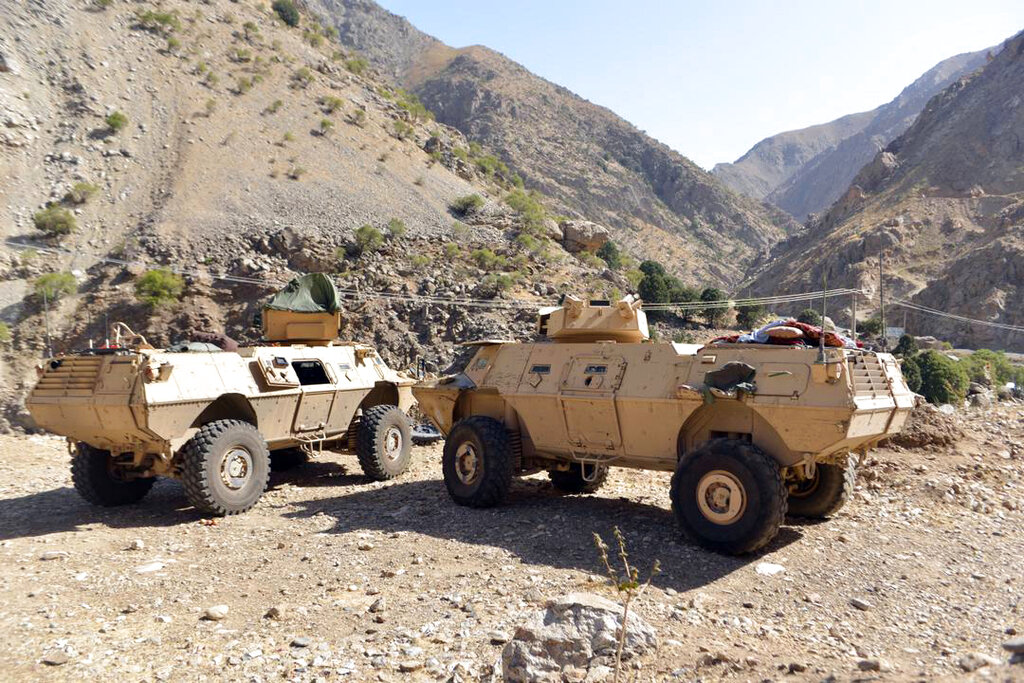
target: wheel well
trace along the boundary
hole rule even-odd
[[[364,411],[376,405],[399,405],[399,393],[398,388],[395,384],[384,381],[379,381],[375,385],[363,399],[359,407]]]
[[[240,394],[224,394],[207,406],[193,422],[190,427],[199,427],[213,421],[227,419],[235,419],[245,421],[258,428],[258,421],[255,411],[247,398]]]
[[[785,441],[774,427],[758,412],[738,402],[732,401],[719,401],[712,405],[700,408],[683,423],[677,438],[677,458],[681,458],[687,452],[714,438],[728,438],[742,440],[753,443],[770,455],[782,466],[788,466],[800,460],[801,455],[790,450]]]

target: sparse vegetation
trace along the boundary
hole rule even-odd
[[[464,216],[474,212],[478,210],[484,206],[485,200],[478,194],[475,193],[458,197],[449,204],[449,208],[457,215]]]
[[[766,309],[760,305],[754,305],[752,306],[738,306],[736,316],[737,326],[744,330],[753,330],[767,314]]]
[[[365,125],[366,119],[367,118],[365,110],[358,108],[353,110],[349,116],[349,121],[353,124],[361,127]]]
[[[99,188],[94,184],[82,181],[74,184],[69,192],[65,195],[64,200],[67,203],[76,204],[80,205],[85,203],[98,192]]]
[[[869,337],[876,337],[882,333],[882,323],[880,317],[875,316],[858,324],[858,332]]]
[[[42,274],[33,281],[33,290],[36,296],[41,300],[45,298],[48,302],[54,302],[68,295],[74,294],[77,290],[77,282],[74,276],[68,271]]]
[[[609,240],[597,250],[596,255],[606,263],[608,268],[616,271],[622,267],[622,258],[621,253],[617,245],[613,241]]]
[[[113,133],[117,133],[127,126],[129,120],[127,116],[120,111],[114,111],[105,117],[104,121],[109,130]]]
[[[331,130],[333,130],[335,123],[329,119],[325,118],[320,121],[319,127],[319,131],[321,136],[325,136],[329,134]]]
[[[481,248],[472,251],[469,256],[476,264],[480,268],[484,270],[491,270],[497,268],[503,268],[507,265],[507,261],[506,257],[499,255],[487,248]]]
[[[536,234],[542,233],[546,216],[546,211],[540,202],[537,193],[516,189],[509,193],[504,200],[507,205],[520,214],[524,222],[524,230]]]
[[[413,254],[408,261],[414,269],[419,270],[425,267],[430,263],[430,259],[428,256],[421,254]]]
[[[58,237],[70,234],[77,226],[75,217],[68,209],[52,203],[44,209],[37,212],[33,215],[33,222],[36,229],[44,233],[49,237]]]
[[[168,34],[173,31],[179,31],[182,27],[180,19],[177,12],[173,11],[167,12],[168,11],[145,10],[140,9],[136,11],[137,25],[145,30],[157,33]]]
[[[255,23],[251,21],[247,21],[243,23],[242,27],[244,34],[244,39],[249,42],[253,36],[258,35],[259,31],[259,27]]]
[[[469,237],[471,231],[468,225],[459,221],[455,221],[452,227],[453,237],[458,240],[464,240]]]
[[[283,101],[277,98],[274,102],[267,106],[265,110],[266,113],[273,114],[280,110],[283,105]]]
[[[318,102],[322,108],[323,112],[327,114],[332,114],[341,107],[345,103],[342,99],[335,96],[323,96],[318,99]]]
[[[12,340],[12,336],[10,328],[6,322],[0,321],[0,344],[7,344]]]
[[[288,178],[292,180],[299,180],[307,172],[305,168],[297,165],[293,165],[289,170],[287,174]]]
[[[819,327],[822,323],[822,318],[819,312],[811,308],[807,308],[801,311],[797,317],[798,322]]]
[[[400,218],[391,218],[387,227],[390,234],[393,238],[399,238],[405,235],[407,231],[407,226]]]
[[[360,75],[365,72],[369,65],[368,61],[364,57],[356,56],[345,60],[344,64],[345,68],[350,72],[356,75]]]
[[[307,67],[303,66],[296,70],[291,77],[292,86],[298,88],[305,88],[314,82],[315,79],[311,70]]]
[[[212,98],[208,98],[204,104],[204,114],[208,119],[216,109],[216,100]]]
[[[181,46],[181,42],[176,37],[172,36],[167,39],[166,48],[166,52],[171,54],[175,53],[179,50]]]
[[[377,251],[384,244],[384,237],[380,231],[369,224],[365,224],[355,231],[355,245],[358,253],[373,252]]]
[[[459,246],[453,242],[447,242],[444,247],[444,252],[447,258],[451,259],[455,257],[459,254],[460,250]]]
[[[143,303],[155,308],[170,305],[179,301],[184,291],[184,282],[181,276],[166,269],[154,269],[146,272],[135,282],[135,294],[137,299]]]
[[[294,27],[298,26],[300,22],[300,14],[293,0],[274,0],[271,6],[273,10],[283,22],[289,26]]]
[[[414,127],[410,124],[400,119],[393,121],[392,133],[398,140],[404,140],[412,136],[414,132]]]
[[[483,278],[483,283],[486,288],[491,288],[497,294],[510,290],[515,285],[515,280],[512,275],[505,273],[492,273]]]
[[[235,94],[242,95],[246,93],[251,89],[253,84],[251,79],[247,77],[239,77],[236,81],[235,90]]]
[[[400,88],[396,91],[396,104],[411,115],[414,120],[434,120],[434,113],[427,109],[416,95]]]

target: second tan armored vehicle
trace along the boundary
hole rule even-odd
[[[46,362],[26,404],[37,425],[68,438],[73,482],[82,497],[97,505],[108,506],[137,502],[149,491],[158,475],[180,479],[190,502],[203,513],[217,515],[235,514],[252,508],[267,487],[272,458],[285,463],[327,449],[354,452],[366,476],[385,480],[401,474],[410,463],[411,433],[405,412],[413,403],[410,379],[390,370],[372,347],[336,340],[340,319],[336,291],[327,276],[313,275],[295,280],[263,310],[264,345],[225,351],[198,344],[175,350],[155,349],[121,324],[110,346],[55,357]]]
[[[530,343],[483,341],[462,373],[415,385],[413,390],[423,411],[447,437],[443,455],[443,476],[450,495],[459,504],[485,508],[504,502],[513,477],[547,470],[554,486],[570,493],[593,493],[604,483],[611,465],[674,472],[670,492],[674,513],[686,536],[705,547],[728,553],[746,553],[766,545],[777,533],[786,513],[819,518],[836,512],[849,497],[854,481],[853,453],[861,453],[901,428],[915,402],[892,355],[859,350],[735,343],[705,346],[647,342],[647,322],[638,300],[591,304],[568,296],[563,306],[541,310],[538,329],[549,341]]]

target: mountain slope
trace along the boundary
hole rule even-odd
[[[930,100],[913,125],[862,169],[845,195],[804,233],[780,244],[754,280],[754,291],[801,291],[819,284],[824,273],[830,285],[860,287],[870,292],[876,308],[878,255],[884,257],[887,294],[960,315],[1014,325],[1024,325],[1024,143],[1024,32],[1005,42],[1002,51],[980,72],[957,81]],[[948,321],[929,319],[927,329],[910,314],[911,331],[937,333],[963,345],[1024,349],[1024,335]]]
[[[654,140],[609,111],[535,75],[509,59],[485,47],[451,48],[417,31],[408,22],[365,0],[310,0],[338,28],[342,42],[360,52],[405,87],[416,93],[441,121],[498,151],[504,161],[525,180],[527,187],[538,188],[558,202],[562,211],[607,225],[614,230],[615,240],[636,254],[658,258],[692,282],[736,283],[747,264],[796,226],[787,216],[737,194],[681,155]]]
[[[711,172],[734,189],[757,199],[765,199],[801,220],[828,207],[846,190],[858,170],[872,159],[877,152],[908,128],[929,99],[960,77],[974,71],[984,65],[990,50],[959,54],[944,60],[918,78],[891,101],[871,111],[848,115],[831,122],[775,135],[760,142],[733,164],[717,164]]]

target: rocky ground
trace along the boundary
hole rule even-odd
[[[657,558],[663,570],[635,610],[656,631],[657,645],[628,662],[638,680],[975,679],[1024,679],[1024,666],[1010,663],[1002,646],[1024,631],[1021,562],[1024,552],[1024,416],[1019,405],[999,404],[988,412],[922,413],[909,439],[872,451],[863,467],[855,498],[835,519],[817,524],[789,520],[776,541],[761,555],[737,558],[714,555],[683,542],[669,509],[667,474],[618,470],[597,496],[559,496],[540,474],[516,484],[509,505],[492,511],[458,508],[449,501],[440,477],[440,446],[416,448],[414,469],[392,484],[367,483],[352,457],[334,454],[273,478],[271,489],[253,512],[231,519],[203,520],[188,506],[177,483],[161,482],[139,506],[111,510],[91,508],[70,487],[66,451],[57,437],[0,437],[0,643],[0,668],[6,680],[336,680],[474,680],[491,678],[511,637],[550,600],[575,591],[616,598],[602,576],[592,532],[611,542],[612,527],[622,528],[634,561],[646,571]],[[587,671],[575,668],[566,679],[582,680]]]

